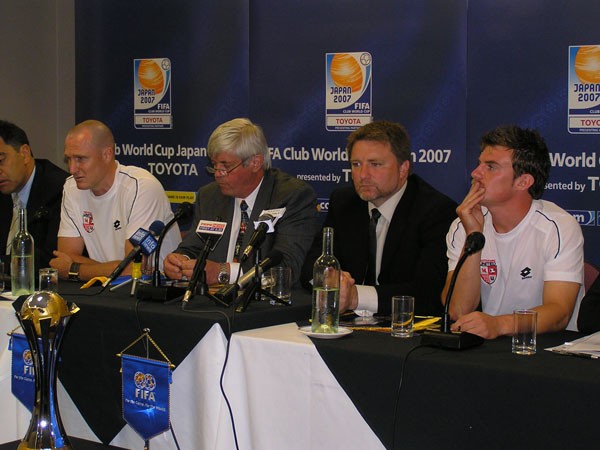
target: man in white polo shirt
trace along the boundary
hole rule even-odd
[[[457,209],[458,218],[451,226],[447,236],[449,271],[442,298],[444,302],[453,272],[462,253],[466,236],[474,232],[482,232],[486,240],[483,250],[468,257],[458,275],[450,306],[451,319],[456,320],[451,329],[465,331],[490,339],[514,333],[512,311],[516,309],[535,309],[538,313],[538,333],[557,331],[566,328],[575,330],[579,302],[583,294],[583,236],[579,225],[573,217],[554,203],[540,199],[549,175],[550,163],[548,149],[538,131],[503,125],[482,136],[479,164],[472,173],[472,187]],[[481,302],[481,311],[476,311]]]
[[[115,142],[111,131],[104,123],[94,120],[89,120],[76,125],[68,134],[65,141],[64,155],[71,175],[65,183],[58,240],[58,248],[50,266],[57,268],[61,278],[88,280],[97,276],[108,276],[133,247],[128,239],[140,228],[148,230],[151,223],[157,220],[166,223],[174,217],[168,199],[160,182],[146,170],[133,166],[121,166],[115,159]],[[161,254],[165,255],[175,249],[181,240],[177,224],[168,231],[163,242]],[[131,268],[125,268],[124,274],[128,274]]]

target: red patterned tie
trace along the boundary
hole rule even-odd
[[[239,257],[242,251],[241,249],[242,245],[243,238],[246,231],[247,225],[249,221],[249,217],[247,213],[248,205],[243,199],[240,204],[241,214],[240,227],[238,235],[236,242],[234,254],[234,262],[239,262]]]

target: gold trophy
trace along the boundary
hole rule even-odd
[[[57,381],[57,365],[60,344],[67,324],[72,315],[79,311],[78,307],[74,304],[69,308],[65,300],[55,292],[41,291],[31,295],[26,299],[17,315],[19,321],[26,337],[32,355],[35,377],[35,397],[29,429],[19,445],[17,450],[42,449],[72,449],[62,423],[59,412],[56,387]]]

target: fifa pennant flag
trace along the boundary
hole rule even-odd
[[[12,365],[11,390],[14,396],[31,412],[34,404],[35,388],[35,375],[32,355],[26,337],[22,334],[12,333],[9,342],[9,348],[12,352]]]
[[[122,388],[123,396],[122,403],[124,420],[146,441],[155,436],[168,430],[170,425],[170,385],[172,381],[171,365],[167,362],[153,360],[121,353],[122,379]]]

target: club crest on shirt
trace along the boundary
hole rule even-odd
[[[496,279],[498,274],[498,270],[497,265],[495,260],[481,260],[480,265],[480,271],[481,277],[484,282],[488,284],[493,284]]]
[[[94,231],[93,215],[92,212],[88,211],[84,211],[82,219],[83,219],[83,226],[86,232],[90,233]]]

